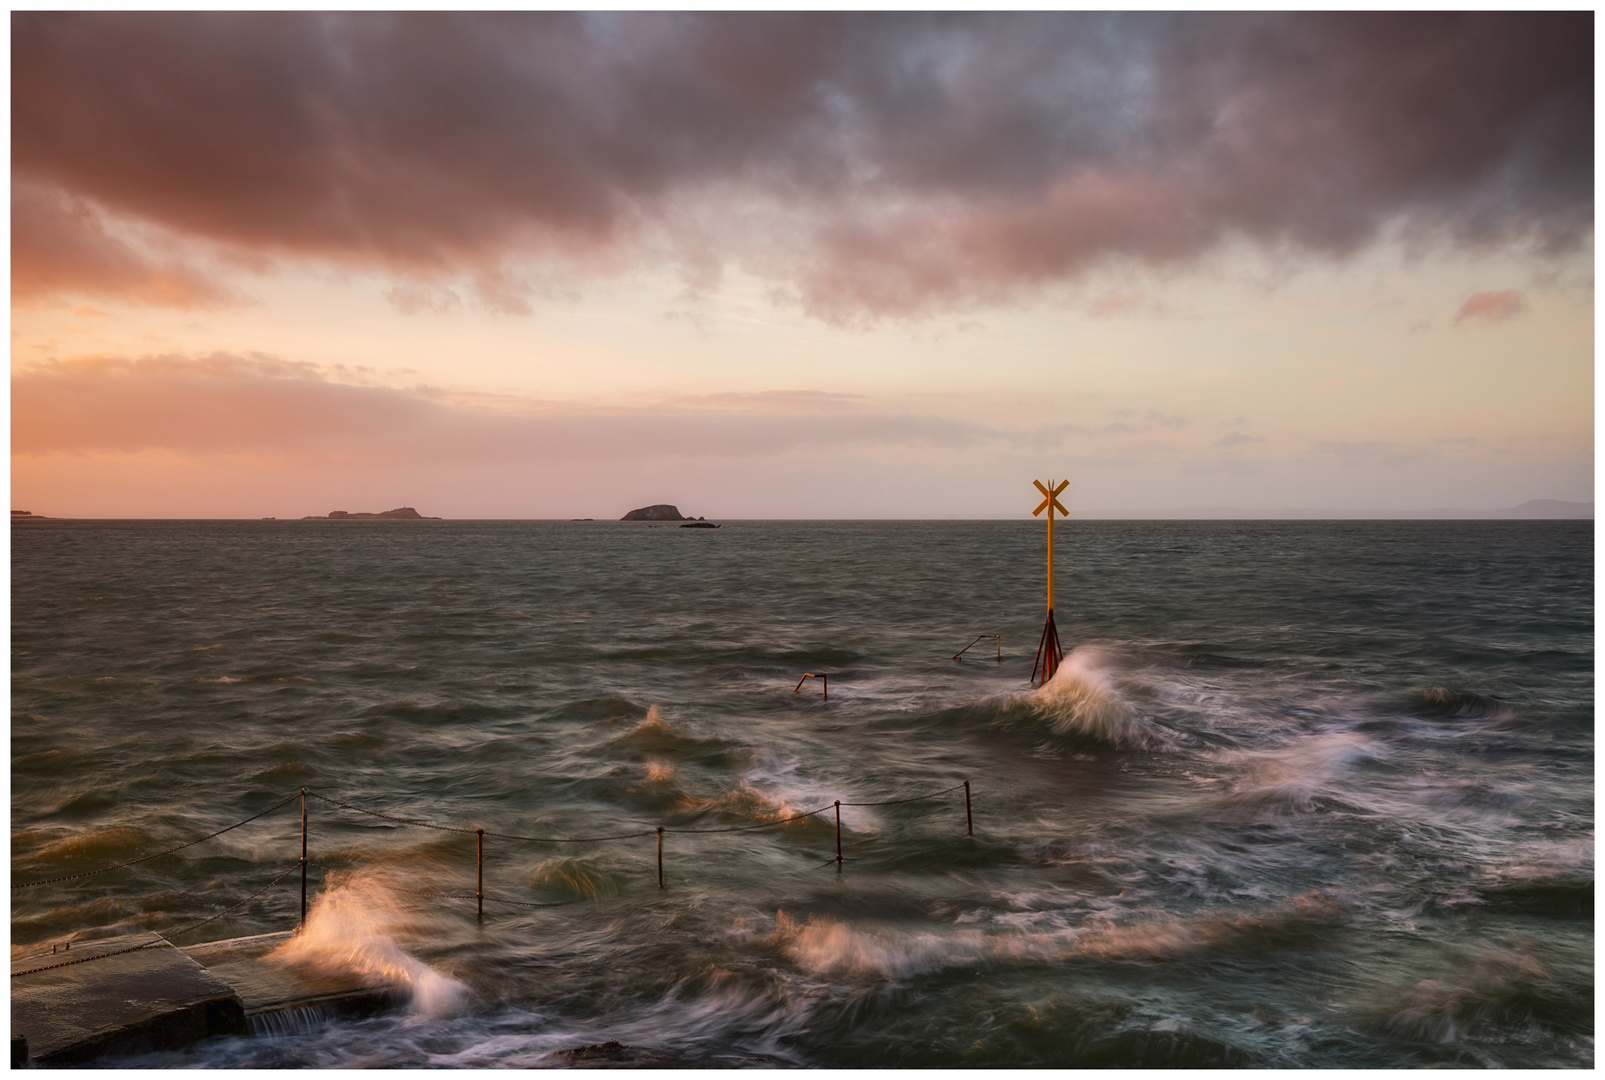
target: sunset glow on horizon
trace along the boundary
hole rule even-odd
[[[409,506],[446,518],[608,518],[659,501],[708,518],[1029,517],[1033,476],[1068,476],[1072,512],[1177,508],[1503,508],[1531,499],[1593,500],[1593,13],[1376,15],[196,14],[12,14],[12,506],[55,517],[286,517]]]

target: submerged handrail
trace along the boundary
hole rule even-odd
[[[969,650],[975,644],[990,636],[994,638],[997,646],[997,661],[1001,663],[1001,639],[999,634],[980,634],[951,658],[955,660],[961,660],[963,654]]]

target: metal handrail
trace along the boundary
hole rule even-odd
[[[805,681],[809,678],[816,678],[821,680],[823,691],[822,699],[828,700],[828,675],[824,673],[805,673],[799,681],[794,689],[794,693],[798,692]]]

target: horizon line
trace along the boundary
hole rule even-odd
[[[1151,510],[1093,511],[1074,513],[1060,520],[1089,522],[1106,521],[1435,521],[1593,521],[1595,516],[1589,503],[1587,513],[1516,514],[1506,511],[1446,509],[1440,511],[1336,510],[1315,509],[1263,510],[1219,508]],[[423,519],[338,519],[292,516],[89,516],[32,514],[13,516],[12,521],[176,521],[303,522],[336,521],[359,524],[422,524],[432,521],[457,522],[533,522],[623,524],[638,526],[678,526],[684,522],[627,521],[610,517],[477,516],[452,517],[436,516]],[[871,517],[844,516],[784,517],[722,517],[718,522],[895,522],[940,522],[1033,521],[1032,516]]]

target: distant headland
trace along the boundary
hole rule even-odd
[[[399,520],[444,520],[439,517],[426,517],[411,507],[401,507],[396,509],[375,513],[364,512],[352,513],[341,510],[331,511],[327,516],[311,515],[306,516],[301,520],[351,520],[374,519]]]

